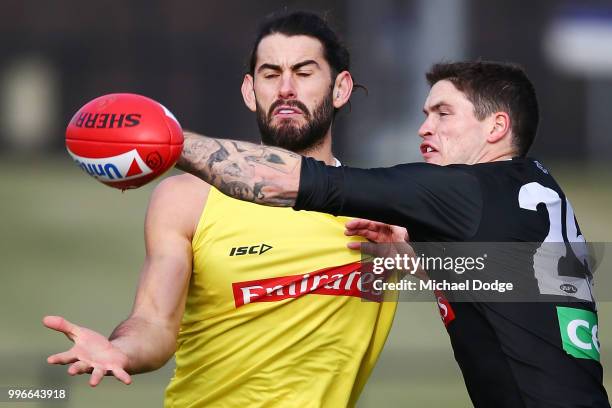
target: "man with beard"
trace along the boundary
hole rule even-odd
[[[131,316],[114,330],[109,338],[55,316],[46,317],[43,324],[66,334],[75,344],[70,350],[48,357],[49,364],[72,364],[68,370],[71,375],[91,373],[90,384],[95,387],[106,373],[129,385],[132,374],[158,369],[176,352],[176,371],[166,392],[165,407],[225,406],[334,407],[354,405],[377,359],[389,331],[395,309],[394,302],[364,302],[360,297],[360,254],[345,247],[344,223],[348,220],[320,213],[268,208],[232,199],[195,177],[189,174],[166,178],[153,192],[145,223],[146,258]],[[294,13],[270,19],[262,26],[253,47],[249,67],[241,88],[245,103],[256,115],[263,143],[292,150],[332,165],[338,164],[332,153],[331,128],[335,112],[348,102],[354,85],[349,69],[349,53],[326,23],[314,14]],[[238,183],[226,187],[239,191],[243,187]]]

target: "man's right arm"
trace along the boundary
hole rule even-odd
[[[161,182],[152,195],[145,221],[145,239],[146,255],[133,308],[129,318],[117,327],[109,338],[112,344],[124,351],[129,356],[127,372],[138,373],[157,369],[164,365],[175,351],[176,338],[183,313],[190,275],[192,268],[192,252],[191,241],[205,198],[198,199],[202,192],[197,186],[206,185],[198,180],[195,189],[193,180],[186,180],[188,176],[171,177]]]
[[[177,335],[184,308],[192,266],[191,240],[208,193],[208,185],[190,175],[182,175],[164,180],[154,191],[147,212],[145,227],[146,258],[141,274],[133,309],[129,317],[114,330],[109,339],[89,329],[75,325],[60,317],[48,316],[43,320],[46,326],[62,332],[76,344],[69,350],[49,357],[48,362],[54,364],[72,364],[68,371],[72,375],[92,372],[90,384],[95,387],[105,375],[113,374],[127,385],[131,380],[129,375],[158,369],[165,364],[175,351]]]

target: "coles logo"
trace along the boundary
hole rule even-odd
[[[250,303],[261,302],[273,302],[291,298],[296,298],[308,294],[361,297],[368,300],[380,301],[380,297],[375,297],[363,291],[361,273],[359,269],[362,263],[356,262],[340,266],[327,268],[310,273],[233,283],[232,286],[236,309],[237,308]]]
[[[568,354],[576,358],[600,361],[600,345],[598,327],[598,319],[597,314],[589,310],[575,308],[556,306],[563,350]]]
[[[91,176],[104,182],[123,181],[144,176],[152,173],[153,171],[140,156],[137,150],[134,149],[119,155],[105,158],[89,158],[80,156],[67,149],[69,153],[80,168]]]

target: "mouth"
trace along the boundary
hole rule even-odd
[[[293,106],[286,105],[282,105],[274,109],[273,113],[273,117],[277,117],[281,118],[286,117],[291,117],[301,115],[303,114],[302,110],[299,109]]]
[[[426,159],[431,157],[436,153],[438,153],[438,149],[434,146],[428,142],[425,142],[420,145],[420,149],[422,156]]]

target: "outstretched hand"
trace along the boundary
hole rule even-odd
[[[126,354],[113,344],[104,336],[92,330],[74,324],[59,316],[45,316],[42,323],[47,327],[65,334],[74,344],[69,350],[49,356],[46,361],[50,364],[71,364],[67,373],[72,376],[87,373],[91,373],[89,384],[93,387],[99,384],[105,375],[112,375],[127,385],[131,383],[131,376],[125,371],[128,361]]]

